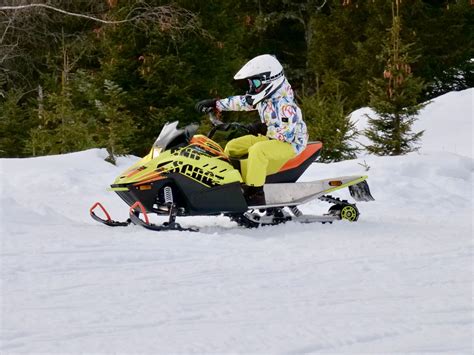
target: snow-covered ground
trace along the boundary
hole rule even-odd
[[[473,89],[436,98],[422,113],[418,128],[426,129],[421,152],[399,157],[362,156],[358,159],[329,165],[313,164],[301,179],[306,181],[334,176],[365,172],[364,165],[369,165],[369,183],[376,201],[358,204],[362,216],[357,223],[299,225],[294,223],[254,230],[242,229],[223,217],[181,218],[180,224],[200,226],[201,232],[153,232],[136,227],[112,228],[95,223],[88,215],[90,205],[100,199],[116,219],[127,218],[127,207],[118,197],[105,189],[115,177],[137,158],[121,158],[117,167],[104,162],[104,150],[92,150],[71,154],[30,159],[0,159],[1,297],[0,354],[59,353],[65,354],[94,353],[338,353],[342,354],[423,353],[473,354],[473,181],[474,163],[472,153]],[[323,214],[328,206],[319,200],[302,208],[307,213]]]

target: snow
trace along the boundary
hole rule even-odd
[[[420,111],[418,120],[414,123],[413,132],[425,131],[421,140],[421,152],[437,152],[439,151],[450,152],[471,157],[473,156],[473,143],[474,129],[473,125],[474,99],[474,89],[469,89],[459,92],[451,92],[441,96],[429,102],[425,108]],[[368,117],[375,117],[374,111],[369,108],[365,107],[352,112],[351,118],[356,124],[357,131],[363,131],[367,126]],[[366,145],[371,142],[364,136],[358,136],[358,142],[362,145]]]
[[[26,159],[0,159],[1,282],[0,349],[1,354],[38,353],[80,354],[85,353],[333,353],[343,354],[420,353],[473,354],[473,262],[472,217],[473,212],[472,89],[448,94],[436,99],[425,108],[417,125],[426,130],[421,151],[400,157],[362,156],[358,159],[334,164],[313,164],[302,177],[303,181],[362,173],[369,175],[369,183],[375,202],[357,203],[362,215],[357,223],[342,222],[331,224],[288,224],[251,230],[241,228],[223,217],[191,217],[178,220],[184,226],[200,226],[201,232],[153,232],[136,227],[112,228],[98,224],[89,217],[89,207],[96,201],[102,201],[114,218],[124,220],[127,216],[127,207],[115,194],[104,190],[117,175],[138,158],[131,157],[120,158],[116,167],[103,161],[104,150],[91,150],[65,155]],[[301,208],[306,213],[322,214],[328,209],[328,204],[315,200]],[[337,195],[348,199],[348,192],[344,191]]]

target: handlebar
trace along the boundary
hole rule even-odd
[[[215,110],[212,110],[208,112],[208,116],[210,121],[212,125],[213,126],[211,130],[208,134],[208,138],[212,138],[214,135],[216,131],[227,131],[232,128],[237,129],[241,129],[246,131],[249,132],[249,128],[247,126],[237,122],[225,123],[220,120],[216,115],[214,111]]]
[[[208,115],[209,119],[213,126],[217,126],[223,124],[223,122],[217,118],[217,116],[212,108],[211,110],[210,108],[210,112],[209,110]]]

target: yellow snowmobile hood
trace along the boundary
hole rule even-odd
[[[236,182],[243,182],[240,173],[231,164],[228,157],[217,143],[202,135],[195,135],[188,145],[182,148],[172,151],[170,150],[162,151],[158,148],[152,147],[149,153],[117,177],[112,185],[110,190],[115,191],[121,191],[128,190],[127,185],[143,185],[165,178],[171,173],[179,173],[208,187]]]

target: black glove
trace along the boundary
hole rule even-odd
[[[259,134],[265,136],[267,132],[267,127],[265,123],[260,122],[256,122],[256,123],[246,125],[246,127],[251,135],[259,136],[257,135]]]
[[[216,107],[216,99],[207,99],[205,100],[199,101],[195,106],[196,111],[200,113],[208,113],[215,109]]]

